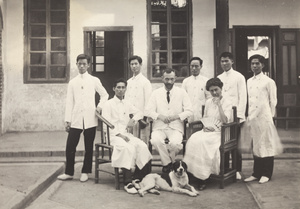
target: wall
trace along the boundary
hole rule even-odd
[[[67,88],[67,84],[23,84],[23,56],[24,46],[23,31],[24,27],[23,0],[0,0],[2,8],[4,21],[2,52],[4,80],[4,91],[2,105],[3,132],[10,131],[40,131],[63,130],[65,100]],[[133,53],[139,55],[144,58],[142,73],[147,76],[147,23],[146,0],[100,0],[87,0],[83,1],[79,0],[70,0],[70,78],[77,76],[77,69],[75,64],[77,55],[83,52],[83,27],[92,26],[133,26]],[[229,0],[230,24],[230,28],[234,25],[279,25],[283,28],[291,28],[295,27],[300,28],[300,1],[292,0]],[[200,56],[204,61],[201,73],[209,78],[214,76],[213,45],[213,30],[215,27],[215,0],[194,0],[193,5],[192,48],[193,56]],[[162,85],[160,83],[153,84],[154,89]]]
[[[5,88],[3,102],[3,132],[18,131],[43,131],[64,130],[64,113],[67,84],[23,84],[23,54],[24,48],[23,29],[24,17],[23,0],[6,0],[3,6],[5,11],[4,18],[3,43],[3,63]],[[70,0],[70,7],[70,77],[71,79],[77,75],[76,60],[77,55],[83,52],[83,27],[90,26],[133,26],[133,45],[134,54],[138,54],[142,57],[147,57],[146,14],[146,1],[134,0],[127,1],[119,0],[102,1],[90,0],[83,1],[79,0]],[[145,58],[143,73],[146,74],[147,61]]]
[[[278,25],[282,28],[300,28],[300,0],[229,0],[230,24],[230,28],[233,25]]]

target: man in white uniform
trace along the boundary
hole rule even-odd
[[[58,176],[58,180],[66,180],[73,179],[74,171],[75,153],[82,131],[84,136],[85,152],[84,161],[80,181],[84,182],[88,180],[88,173],[91,173],[92,168],[93,146],[96,131],[96,127],[98,124],[98,120],[95,113],[96,109],[95,104],[95,93],[97,92],[101,98],[100,102],[97,107],[97,111],[101,111],[101,108],[108,98],[108,94],[98,78],[90,75],[87,71],[90,64],[90,58],[84,54],[80,54],[77,58],[77,66],[80,74],[74,78],[69,82],[68,87],[66,103],[65,120],[65,127],[67,132],[69,132],[66,147],[66,163],[65,174]]]
[[[248,96],[248,103],[249,107],[248,112],[248,116],[245,127],[250,130],[250,136],[244,139],[245,143],[252,142],[253,154],[254,159],[253,174],[243,181],[247,182],[258,180],[260,184],[268,182],[272,177],[274,165],[274,156],[282,153],[283,149],[275,126],[273,120],[276,111],[277,97],[277,90],[275,82],[270,78],[262,73],[262,70],[266,59],[262,56],[257,54],[250,57],[251,69],[255,75],[247,80]]]
[[[144,109],[147,103],[152,91],[152,87],[150,81],[141,73],[142,63],[142,58],[138,56],[133,56],[129,58],[129,62],[131,70],[133,73],[133,77],[128,80],[127,83],[128,83],[127,88],[125,95],[126,100],[127,100],[142,112],[144,117]],[[141,128],[145,128],[146,118],[143,118],[143,120],[140,120],[134,128],[132,133],[136,136],[138,136],[139,125]],[[142,131],[142,132],[140,137],[145,141],[147,140],[146,137],[145,131]]]
[[[153,129],[150,140],[152,144],[159,153],[160,155],[163,167],[163,172],[167,173],[170,169],[172,164],[175,160],[175,157],[182,148],[182,139],[184,130],[183,123],[184,120],[189,117],[193,114],[192,110],[192,106],[189,98],[187,93],[181,88],[174,86],[176,78],[174,70],[167,68],[163,73],[162,79],[164,86],[153,91],[146,107],[146,115],[154,120]],[[164,142],[167,137],[169,141],[168,144]]]
[[[137,189],[139,189],[138,184],[141,179],[150,172],[150,166],[151,166],[149,162],[152,158],[152,156],[148,149],[148,147],[145,142],[135,137],[130,133],[133,127],[142,117],[142,112],[131,104],[130,102],[123,98],[126,90],[127,82],[122,79],[118,79],[114,84],[113,91],[115,92],[115,96],[111,99],[106,102],[103,107],[102,116],[116,127],[110,131],[110,136],[111,144],[114,147],[112,155],[112,167],[122,168],[124,177],[124,188],[128,193],[133,194],[137,193]],[[132,113],[133,117],[129,118]]]
[[[217,77],[224,83],[223,90],[223,96],[228,99],[232,102],[232,106],[237,106],[237,116],[239,124],[238,135],[240,132],[240,128],[245,120],[245,116],[247,101],[247,93],[245,77],[240,73],[234,70],[232,66],[234,62],[232,53],[228,52],[223,52],[220,56],[220,62],[222,69],[225,71]],[[236,175],[237,179],[242,179],[240,174],[242,167],[242,158],[241,153],[238,152],[237,157],[237,171],[238,171]],[[228,159],[229,155],[227,154],[226,158]],[[224,161],[229,163],[229,160]]]
[[[209,79],[204,76],[200,75],[200,71],[202,68],[203,61],[201,58],[197,57],[193,57],[190,61],[190,66],[191,76],[188,76],[190,77],[184,79],[182,84],[182,88],[185,89],[188,94],[193,107],[193,116],[189,118],[189,122],[191,122],[199,120],[202,118],[202,106],[205,105],[206,100],[211,97],[211,95],[206,89],[206,83]]]

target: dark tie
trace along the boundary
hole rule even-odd
[[[170,100],[170,95],[169,97],[170,93],[171,92],[167,91],[167,100],[169,104]]]

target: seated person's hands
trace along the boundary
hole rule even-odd
[[[166,116],[160,114],[160,116],[159,114],[157,119],[161,120],[165,123],[169,123],[169,118]]]
[[[205,132],[214,132],[216,130],[212,127],[204,127],[203,130]]]
[[[123,139],[127,142],[131,141],[130,140],[129,137],[128,137],[124,135],[119,133],[118,135],[117,133],[117,136],[122,138]]]
[[[160,114],[158,117],[158,119],[163,121],[165,123],[171,123],[171,122],[176,120],[179,119],[180,119],[178,115],[166,116]]]
[[[176,121],[174,120],[180,119],[178,115],[174,115],[167,117],[169,118],[169,122]]]

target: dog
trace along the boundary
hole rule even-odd
[[[165,177],[155,173],[151,173],[145,176],[140,183],[140,188],[138,191],[139,194],[142,198],[146,193],[150,193],[159,195],[160,193],[157,189],[178,193],[183,193],[194,197],[200,194],[199,193],[199,192],[195,190],[195,188],[189,184],[189,179],[187,173],[187,166],[185,162],[181,161],[177,161],[173,163],[171,172]]]

